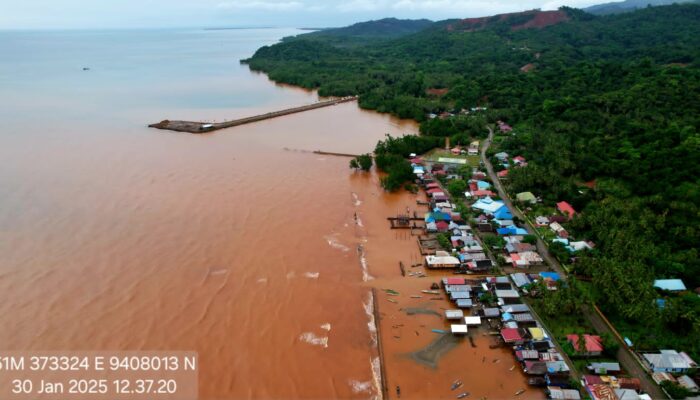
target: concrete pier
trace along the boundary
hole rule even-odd
[[[209,133],[218,130],[255,122],[292,114],[335,105],[348,102],[357,101],[357,96],[353,96],[329,100],[307,105],[268,113],[219,123],[186,121],[176,120],[164,120],[158,123],[147,125],[152,128],[197,134]]]

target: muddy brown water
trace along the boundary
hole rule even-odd
[[[144,79],[131,86],[113,81],[135,65],[129,57],[124,68],[109,72],[109,63],[74,73],[57,89],[40,79],[35,87],[11,86],[0,101],[5,118],[0,158],[0,342],[6,350],[193,350],[200,353],[200,399],[277,398],[369,398],[378,395],[373,369],[376,352],[371,327],[370,288],[393,288],[400,292],[395,304],[378,297],[388,384],[402,387],[402,398],[454,398],[449,386],[458,378],[472,397],[506,398],[525,385],[522,373],[509,371],[513,357],[505,350],[491,350],[480,336],[474,349],[465,341],[434,358],[434,369],[408,357],[434,341],[430,328],[445,328],[444,319],[428,314],[407,315],[399,309],[431,306],[440,315],[448,302],[409,298],[439,278],[433,274],[428,278],[401,277],[398,260],[410,265],[420,261],[416,241],[405,231],[389,231],[387,217],[415,206],[416,195],[383,193],[376,174],[352,173],[347,158],[316,155],[313,150],[347,153],[369,152],[385,134],[416,133],[416,124],[357,109],[353,102],[200,136],[144,128],[147,123],[165,118],[217,121],[248,116],[313,102],[317,95],[269,82],[264,76],[232,71],[240,76],[222,88],[220,79],[181,79],[176,86],[170,80],[138,90],[158,73],[173,73],[168,69],[136,75]],[[190,108],[180,103],[150,106],[170,98],[175,100],[204,83],[206,92],[239,89],[248,96],[265,92],[270,101],[258,106],[256,98],[239,107],[205,106]],[[541,398],[541,391],[529,391],[520,397]],[[499,363],[481,363],[482,357],[501,358]],[[55,84],[54,69],[43,76]],[[98,43],[98,49],[121,50]]]

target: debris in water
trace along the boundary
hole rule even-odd
[[[387,294],[395,296],[399,295],[400,293],[392,289],[383,289]]]
[[[419,299],[423,297],[419,295],[411,295],[410,297],[415,299]]]
[[[418,335],[419,337],[419,332],[418,331],[414,331],[417,337]]]
[[[523,389],[518,390],[516,393],[515,391],[515,396],[518,396],[524,393],[526,391]]]
[[[468,392],[465,392],[461,393],[457,395],[457,399],[462,399],[470,395],[470,393]]]
[[[440,288],[438,283],[432,283],[430,289],[435,290],[439,290],[439,288]]]
[[[402,338],[399,336],[395,336],[397,335],[393,336],[394,338],[398,339]]]
[[[387,301],[394,303],[398,304],[396,303],[398,303],[396,300],[392,299],[387,299]]]
[[[500,362],[500,359],[495,359],[494,358],[493,363],[497,363]]]
[[[444,300],[444,298],[440,297],[432,297],[434,298],[430,298],[430,300]]]
[[[436,329],[434,329],[430,330],[434,333],[439,333],[444,334],[448,332],[446,330]]]
[[[410,307],[412,308],[404,308],[400,309],[400,311],[404,311],[407,315],[413,315],[420,314],[433,315],[438,317],[442,317],[442,314],[441,314],[434,310],[426,308],[414,307]]]
[[[437,290],[421,290],[422,293],[429,294],[439,294],[441,293]]]
[[[515,369],[515,365],[514,365],[508,370],[513,371]]]
[[[455,380],[452,385],[451,388],[452,392],[453,391],[462,386],[463,384],[461,380]]]

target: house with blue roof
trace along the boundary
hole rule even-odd
[[[479,180],[476,182],[479,190],[486,190],[490,188],[491,186],[492,185],[488,182],[481,180]]]
[[[512,220],[513,216],[508,208],[505,205],[500,208],[493,214],[496,219],[503,220]]]
[[[513,225],[506,227],[497,229],[497,233],[500,235],[526,235],[528,234],[527,230],[518,227],[514,225]]]
[[[435,212],[427,213],[425,216],[425,220],[427,223],[441,221],[451,221],[451,216],[449,213],[438,211],[433,211]]]
[[[658,279],[654,281],[653,286],[659,289],[674,292],[678,292],[687,290],[686,286],[681,279]]]
[[[539,274],[542,279],[556,281],[560,280],[560,277],[558,273],[554,272],[540,272]]]
[[[488,214],[492,214],[499,210],[505,204],[501,201],[493,200],[492,198],[487,196],[479,200],[472,205],[472,208],[480,210]]]

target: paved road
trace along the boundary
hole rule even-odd
[[[640,379],[642,390],[649,394],[653,399],[666,399],[667,397],[651,378],[638,362],[636,357],[623,341],[620,340],[600,316],[593,310],[587,306],[582,310],[593,327],[600,334],[608,334],[616,340],[620,346],[617,356],[619,362],[627,373],[632,376]],[[512,203],[500,180],[498,178],[491,163],[485,155],[492,142],[494,133],[492,128],[488,126],[489,134],[482,147],[481,152],[481,160],[486,168],[488,175],[493,183],[499,195],[505,204],[511,210],[512,214],[524,221],[527,221],[522,214]],[[537,237],[537,248],[539,253],[546,262],[550,266],[564,278],[566,277],[566,273],[558,261],[550,254],[546,245],[540,238],[529,224],[525,223],[526,230]]]
[[[628,374],[640,379],[642,390],[650,395],[654,399],[666,399],[667,397],[660,388],[647,373],[645,369],[640,365],[638,359],[631,352],[624,342],[611,332],[607,324],[596,311],[591,309],[589,306],[585,306],[584,311],[592,325],[598,332],[609,332],[620,347],[616,356],[618,360]]]
[[[496,188],[499,195],[505,204],[511,211],[513,215],[518,217],[522,221],[527,221],[518,208],[514,207],[510,199],[501,182],[498,178],[491,163],[486,156],[486,152],[491,145],[494,133],[492,128],[488,127],[489,133],[488,137],[484,143],[481,150],[481,160],[487,169],[487,173]],[[538,252],[546,263],[562,276],[566,275],[564,270],[556,258],[551,255],[546,245],[540,237],[529,224],[525,223],[526,230],[537,238],[536,244]]]

